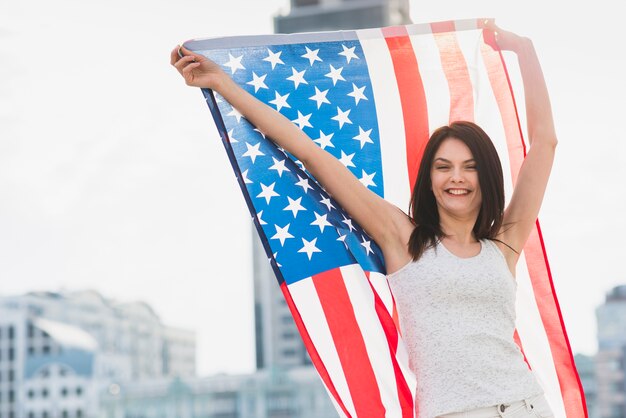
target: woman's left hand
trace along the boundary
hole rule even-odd
[[[513,32],[507,31],[502,29],[496,25],[494,19],[487,19],[485,22],[485,28],[494,32],[496,41],[501,50],[507,50],[515,52],[519,52],[522,47],[527,43],[531,42],[529,38],[523,37],[518,35]]]

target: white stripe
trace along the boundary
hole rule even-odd
[[[393,300],[391,292],[385,275],[381,273],[375,272],[370,272],[369,277],[371,283],[375,291],[378,295],[384,304],[386,309],[390,316],[394,315],[393,314]]]
[[[517,320],[516,324],[524,352],[530,364],[545,392],[555,413],[564,409],[563,402],[557,375],[548,340],[533,293],[525,257],[520,256],[517,266],[516,281],[518,285],[516,303]],[[493,90],[481,54],[479,60],[472,60],[477,67],[474,89],[475,93],[475,122],[487,132],[492,139],[500,157],[503,169],[506,202],[509,202],[513,191],[512,170],[503,122]],[[476,32],[458,33],[459,38],[469,35]],[[465,54],[468,65],[473,54]],[[464,39],[461,43],[472,43]]]
[[[395,378],[394,370],[389,345],[385,333],[375,310],[375,299],[366,277],[360,265],[351,265],[340,268],[345,286],[350,299],[355,316],[364,341],[369,360],[377,382],[380,395],[388,417],[397,417],[402,415]]]
[[[325,319],[326,317],[312,280],[310,277],[288,285],[288,288],[294,303],[299,312],[303,322],[311,339],[313,344],[319,355],[341,400],[352,417],[357,416],[344,373],[329,327]]]
[[[412,35],[410,38],[417,61],[421,77],[423,83],[427,106],[429,126],[429,135],[436,129],[449,123],[450,109],[450,93],[448,83],[441,62],[440,52],[432,32],[421,35]]]
[[[384,199],[406,211],[408,207],[411,192],[408,174],[404,125],[402,108],[392,60],[385,40],[380,29],[357,30],[358,37],[366,59],[376,105],[376,111],[378,119],[383,175]]]
[[[530,277],[525,260],[525,254],[522,254],[518,263],[516,280],[518,284],[516,309],[517,313],[517,319],[516,324],[525,355],[542,387],[556,417],[566,418],[563,400],[552,354],[532,288]]]

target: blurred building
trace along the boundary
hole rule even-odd
[[[325,390],[319,383],[318,375],[310,366],[281,372],[264,370],[250,375],[221,375],[203,378],[152,379],[148,381],[136,381],[113,383],[101,395],[101,409],[100,418],[128,418],[133,417],[152,418],[332,418],[338,415],[329,400]]]
[[[626,284],[614,288],[606,294],[605,303],[599,306],[596,311],[598,334],[598,352],[595,359],[597,394],[597,410],[599,418],[626,418],[626,288]]]
[[[195,375],[195,335],[191,332],[164,326],[151,308],[145,303],[118,303],[104,298],[95,291],[62,293],[34,292],[19,296],[0,298],[0,418],[72,418],[93,417],[97,415],[100,391],[112,381]]]
[[[256,354],[257,369],[274,368],[286,368],[310,365],[311,361],[305,349],[294,322],[256,232],[253,232],[253,254]],[[408,0],[291,0],[291,8],[289,14],[276,16],[274,20],[274,29],[276,33],[287,33],[313,31],[369,28],[410,23]]]
[[[574,358],[576,366],[581,382],[583,386],[586,403],[588,414],[588,418],[599,418],[597,407],[597,386],[595,374],[595,357],[581,354],[576,354]]]

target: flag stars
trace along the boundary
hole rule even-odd
[[[294,184],[297,186],[303,187],[302,188],[306,195],[309,189],[313,190],[314,189],[310,186],[307,177],[303,178],[298,175],[298,177],[299,181]]]
[[[362,246],[366,249],[366,255],[369,255],[371,252],[373,255],[373,252],[371,248],[371,242],[370,240],[366,240],[364,236],[362,238],[362,242],[359,244]]]
[[[276,263],[277,267],[282,267],[282,266],[277,260],[277,256],[278,252],[274,252],[276,253],[273,253],[273,258]],[[271,259],[270,262],[271,264]]]
[[[297,198],[299,199],[294,200],[289,197],[287,197],[289,202],[289,205],[282,210],[289,211],[287,210],[292,211],[294,218],[296,218],[299,211],[305,211],[306,209],[301,204],[302,197]]]
[[[248,172],[248,169],[247,169],[241,173],[242,179],[244,182],[244,184],[251,184],[254,182],[250,180],[249,180],[247,176]]]
[[[370,135],[372,131],[372,129],[365,131],[359,126],[358,128],[359,130],[359,134],[352,138],[355,140],[359,140],[361,149],[363,148],[366,143],[373,143],[373,141],[370,137]]]
[[[294,84],[294,89],[297,89],[300,84],[308,84],[308,83],[304,78],[304,74],[306,70],[302,70],[301,72],[296,71],[296,69],[292,67],[292,76],[285,78],[288,80],[292,81]]]
[[[282,51],[278,51],[277,53],[272,52],[270,49],[267,49],[268,55],[267,57],[263,58],[263,61],[266,61],[271,63],[272,70],[274,69],[276,65],[281,64],[285,65],[284,64],[280,57]]]
[[[368,174],[363,170],[362,171],[362,177],[358,180],[366,187],[376,187],[376,185],[373,181],[373,177],[374,177],[376,173]]]
[[[234,108],[232,108],[230,112],[226,115],[235,117],[237,119],[237,123],[240,123],[242,116],[242,114]]]
[[[354,153],[347,155],[342,149],[341,153],[341,157],[339,160],[344,166],[349,167],[356,167],[352,161],[353,156],[354,158],[355,153]]]
[[[318,110],[323,103],[330,104],[330,102],[326,97],[327,94],[329,90],[320,91],[317,87],[316,85],[315,88],[315,95],[310,97],[309,99],[312,100],[316,101]]]
[[[264,81],[267,75],[265,74],[261,76],[258,76],[254,71],[253,74],[253,79],[250,81],[246,83],[246,84],[254,86],[254,88],[255,94],[260,88],[268,89],[268,88]]]
[[[246,142],[247,151],[242,155],[246,158],[246,156],[251,158],[253,164],[255,163],[256,157],[265,155],[264,153],[259,150],[261,144],[260,142],[255,145],[250,145],[250,144]]]
[[[342,222],[346,224],[349,228],[350,232],[356,230],[352,224],[352,220],[348,218],[347,218],[343,215],[342,214],[343,219]]]
[[[356,47],[354,45],[352,48],[348,48],[344,45],[342,43],[342,47],[343,51],[338,53],[338,55],[343,55],[346,59],[348,64],[350,63],[351,59],[359,59],[359,57],[354,52]]]
[[[282,178],[282,173],[285,171],[290,171],[289,169],[285,167],[285,161],[287,160],[278,160],[274,157],[272,157],[272,159],[274,163],[271,167],[268,168],[271,170],[275,170],[278,172],[278,176]]]
[[[277,225],[275,225],[276,231],[275,235],[270,238],[271,239],[277,239],[281,242],[281,246],[284,246],[285,239],[293,238],[295,237],[291,234],[290,234],[288,230],[290,226],[289,222],[285,227],[282,227],[282,228]]]
[[[344,112],[338,106],[337,108],[337,115],[331,118],[331,119],[336,121],[340,124],[339,125],[340,130],[342,128],[344,124],[349,123],[347,124],[352,124],[352,122],[349,118],[349,115],[352,109],[348,109],[348,110]]]
[[[262,219],[263,210],[262,210],[258,212],[256,217],[260,225],[264,225],[268,224]]]
[[[328,211],[331,211],[331,209],[335,209],[335,207],[333,206],[331,201],[329,197],[325,197],[319,202],[325,205],[328,209]]]
[[[341,74],[343,67],[336,69],[332,66],[334,65],[330,65],[330,72],[324,75],[327,77],[331,78],[333,81],[333,86],[335,86],[337,82],[337,81],[342,80],[340,81],[345,81],[345,80]]]
[[[231,74],[235,74],[236,71],[240,69],[245,69],[245,68],[241,63],[241,61],[243,57],[243,54],[238,57],[233,57],[229,52],[229,61],[223,65],[231,68]]]
[[[305,127],[309,127],[313,128],[309,121],[310,118],[312,114],[304,115],[298,110],[298,116],[295,120],[291,121],[293,122],[298,125],[298,126],[301,130]]]
[[[281,96],[276,90],[275,93],[275,99],[268,102],[275,105],[277,109],[277,111],[280,111],[283,107],[287,108],[291,108],[291,107],[287,102],[287,98],[289,97],[289,93],[288,93],[283,96]]]
[[[364,91],[366,87],[366,86],[361,87],[361,88],[357,87],[353,82],[352,84],[353,90],[352,92],[347,94],[347,96],[350,96],[354,98],[356,106],[357,105],[358,105],[361,99],[362,100],[368,100],[368,98],[364,95]]]
[[[267,186],[262,183],[261,182],[262,191],[258,196],[257,194],[257,198],[264,198],[266,199],[266,203],[269,204],[272,197],[275,197],[280,195],[274,191],[275,183],[270,184],[272,185]]]
[[[316,247],[316,243],[317,237],[310,241],[305,240],[307,239],[302,238],[303,247],[297,252],[302,253],[306,253],[308,257],[309,260],[311,260],[312,254],[315,253],[321,252],[321,250]]]
[[[327,147],[335,148],[331,141],[332,137],[333,137],[334,133],[330,133],[329,135],[324,134],[320,129],[320,136],[318,139],[314,139],[314,142],[318,143],[323,150]]]
[[[230,143],[235,143],[240,142],[233,136],[234,130],[235,129],[230,129],[232,130],[228,131],[228,135],[227,136]]]
[[[320,232],[323,233],[325,227],[330,226],[332,226],[332,224],[328,222],[327,218],[327,214],[323,215],[319,215],[316,211],[314,214],[316,219],[309,225],[314,225],[319,227],[320,228]]]
[[[322,59],[318,57],[319,49],[313,50],[312,50],[305,46],[305,48],[307,52],[300,57],[306,58],[308,59],[311,66],[312,66],[315,61],[319,61],[322,62]]]

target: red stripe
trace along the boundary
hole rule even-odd
[[[291,312],[295,322],[311,360],[322,380],[333,397],[341,409],[347,417],[351,417],[337,391],[324,364],[311,339],[305,326],[298,310],[294,303],[287,285],[284,281],[279,285],[284,296],[286,302]]]
[[[441,62],[444,73],[447,80],[450,92],[450,108],[449,123],[460,120],[474,121],[474,108],[473,89],[466,61],[459,45],[455,30],[454,22],[441,22],[431,24],[434,39],[439,49]]]
[[[402,108],[405,133],[408,172],[410,185],[410,189],[413,190],[424,149],[429,137],[428,115],[426,98],[417,60],[415,56],[411,42],[405,27],[391,27],[381,29],[388,46],[393,64]]]
[[[525,361],[528,367],[528,368],[532,370],[532,368],[527,358],[523,349],[522,343],[518,333],[517,329],[515,329],[513,338],[515,343],[518,345]]]
[[[339,269],[333,269],[313,276],[313,282],[319,297],[323,311],[339,357],[353,402],[357,417],[385,417],[385,410],[380,395],[378,384],[368,356],[364,340],[361,334],[349,296]]]
[[[370,272],[365,272],[366,276],[375,299],[374,306],[381,325],[383,329],[389,346],[390,356],[392,362],[401,410],[402,410],[402,417],[411,418],[417,415],[417,403],[414,411],[413,407],[413,395],[405,379],[398,362],[397,355],[397,349],[399,341],[399,328],[397,328],[385,305],[372,284],[370,278]],[[395,310],[395,302],[393,305]]]
[[[549,270],[548,264],[541,240],[537,222],[537,227],[532,231],[524,250],[529,273],[535,297],[544,328],[546,332],[561,391],[563,401],[567,417],[572,418],[587,416],[582,386],[576,371],[566,332],[561,315]],[[514,184],[525,155],[525,149],[518,117],[513,98],[513,93],[503,59],[499,51],[495,51],[489,46],[483,45],[481,50],[484,61],[503,121],[509,154],[511,170]],[[490,45],[494,45],[493,35],[489,31],[484,31],[486,41]]]

